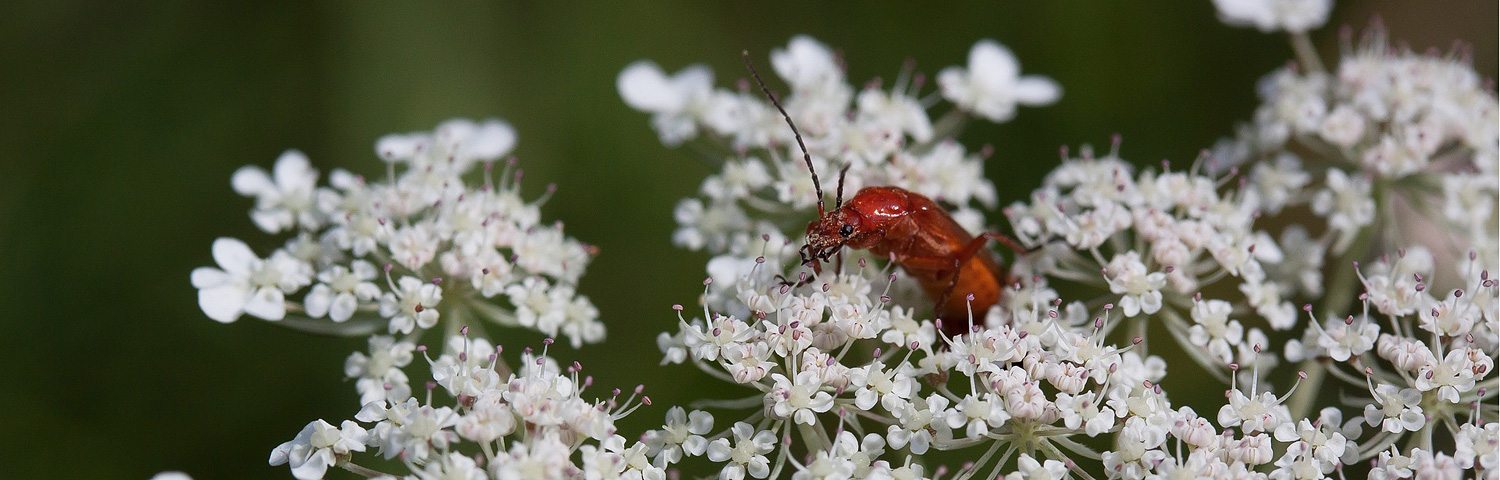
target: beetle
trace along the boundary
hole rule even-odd
[[[985,246],[991,238],[1018,252],[1030,251],[1006,235],[989,232],[972,235],[938,204],[924,195],[894,186],[874,186],[862,188],[845,203],[842,197],[846,166],[840,172],[835,204],[832,210],[825,210],[822,190],[810,156],[793,120],[758,75],[746,50],[744,59],[759,87],[782,115],[791,129],[811,174],[818,201],[818,218],[807,225],[805,244],[800,251],[804,265],[811,265],[816,273],[821,273],[821,264],[845,247],[868,250],[878,256],[889,258],[919,283],[926,294],[935,302],[934,313],[946,336],[953,337],[966,333],[971,323],[971,312],[981,317],[999,301],[1005,286],[1015,281]]]

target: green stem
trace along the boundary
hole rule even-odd
[[[344,337],[361,337],[368,336],[376,332],[386,324],[385,319],[372,315],[368,316],[362,315],[356,316],[344,322],[333,322],[327,319],[317,319],[299,315],[287,315],[283,320],[271,322],[291,329],[307,333],[322,335]]]
[[[1324,73],[1326,71],[1317,53],[1315,48],[1306,32],[1297,32],[1292,34],[1290,38],[1294,52],[1299,63],[1305,72],[1310,73]]]
[[[343,461],[339,463],[339,467],[367,478],[390,477],[393,475],[382,472],[347,461]]]
[[[1331,286],[1326,292],[1322,312],[1325,318],[1336,317],[1352,303],[1359,288],[1358,278],[1354,262],[1364,258],[1374,243],[1372,239],[1374,228],[1366,228],[1338,260]],[[1327,374],[1317,358],[1308,358],[1297,367],[1308,375],[1302,386],[1294,393],[1288,403],[1289,409],[1295,419],[1307,418],[1319,394],[1323,389],[1322,385]]]

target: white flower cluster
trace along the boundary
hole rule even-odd
[[[833,185],[841,168],[849,168],[844,192],[851,194],[864,186],[895,185],[945,203],[965,226],[977,230],[985,224],[978,207],[994,208],[997,201],[994,185],[983,176],[983,154],[970,153],[952,139],[968,115],[1004,122],[1014,116],[1017,105],[1039,106],[1056,102],[1061,88],[1045,77],[1019,75],[1019,65],[1009,50],[990,40],[974,45],[966,67],[950,66],[939,73],[937,82],[941,95],[957,107],[935,122],[928,117],[928,108],[939,101],[938,95],[921,93],[927,79],[907,66],[885,90],[879,78],[858,89],[847,83],[844,70],[833,50],[810,37],[799,36],[771,54],[771,67],[792,89],[780,102],[797,124],[825,187]],[[684,199],[673,213],[680,227],[672,238],[678,246],[720,254],[730,252],[742,259],[757,255],[746,249],[756,236],[778,230],[780,223],[795,220],[820,200],[815,193],[813,181],[792,134],[776,109],[750,83],[742,81],[737,92],[712,88],[713,76],[706,66],[695,65],[669,77],[650,60],[628,65],[619,75],[618,88],[627,105],[653,115],[653,123],[663,142],[671,147],[692,139],[722,171],[703,180],[699,198]]]
[[[1495,406],[1500,380],[1494,373],[1500,322],[1500,287],[1474,253],[1457,270],[1466,283],[1460,288],[1440,292],[1423,283],[1434,275],[1434,256],[1423,247],[1414,247],[1360,269],[1359,277],[1366,291],[1359,297],[1363,308],[1349,316],[1310,322],[1303,339],[1288,342],[1288,360],[1317,359],[1351,393],[1343,403],[1362,413],[1362,422],[1378,431],[1363,443],[1371,446],[1364,458],[1378,454],[1376,470],[1410,468],[1417,457],[1429,462],[1446,462],[1447,466],[1430,464],[1425,468],[1476,468],[1484,472],[1480,478],[1500,476],[1500,462],[1476,462],[1476,450],[1493,449],[1500,426],[1495,420]],[[1397,449],[1398,441],[1404,438],[1432,438],[1436,434],[1456,439],[1457,451],[1437,451],[1425,440],[1418,448]]]
[[[362,336],[378,330],[415,336],[447,319],[452,330],[476,320],[489,320],[504,326],[522,326],[551,336],[564,335],[576,346],[603,340],[605,330],[591,301],[576,293],[575,285],[590,260],[592,248],[563,235],[561,224],[542,224],[539,209],[546,197],[529,202],[520,197],[519,173],[511,159],[501,172],[493,172],[494,162],[512,150],[516,136],[509,125],[496,119],[477,123],[463,119],[444,122],[435,131],[382,137],[375,150],[387,167],[386,181],[372,182],[342,169],[331,172],[328,186],[318,186],[318,175],[301,152],[288,151],[278,159],[271,173],[250,165],[234,173],[231,184],[238,193],[256,199],[251,218],[263,232],[290,234],[285,246],[263,257],[237,238],[219,238],[211,249],[218,266],[194,269],[191,282],[199,291],[199,304],[210,318],[227,324],[246,314],[304,330]],[[504,300],[511,308],[498,307],[495,300]]]
[[[668,145],[705,135],[735,151],[695,198],[678,206],[678,245],[718,253],[709,263],[701,317],[684,319],[657,339],[666,363],[689,363],[717,379],[750,388],[745,398],[698,402],[704,408],[753,409],[714,434],[712,416],[696,410],[647,435],[659,465],[696,455],[716,463],[720,478],[1331,478],[1350,468],[1377,478],[1450,478],[1467,468],[1493,479],[1498,456],[1495,265],[1495,95],[1477,87],[1472,70],[1450,60],[1384,52],[1384,41],[1371,42],[1357,56],[1384,73],[1347,76],[1279,72],[1262,88],[1268,103],[1236,141],[1226,142],[1185,168],[1138,169],[1120,158],[1116,146],[1100,157],[1087,147],[1065,158],[1028,200],[1004,209],[1017,238],[1031,250],[1009,265],[1010,283],[995,307],[972,313],[967,335],[948,337],[926,317],[929,303],[895,264],[849,249],[811,278],[797,272],[799,223],[817,200],[789,132],[746,87],[736,95],[703,87],[701,99],[735,100],[754,115],[713,115],[712,100],[674,111],[693,133],[670,140],[662,129],[661,113],[632,100],[636,64],[620,76],[627,103],[658,114],[657,125]],[[932,152],[954,142],[925,143],[918,129],[895,131],[900,140],[884,158],[851,154],[868,145],[837,133],[868,117],[863,110],[832,115],[816,105],[846,105],[849,95],[817,97],[840,72],[825,48],[808,49],[800,36],[773,64],[793,88],[787,109],[806,136],[820,172],[846,167],[849,186],[893,185],[948,200],[952,214],[972,232],[983,231],[981,189],[940,184],[938,193],[890,173],[907,152]],[[1225,403],[1174,407],[1162,358],[1147,354],[1147,333],[1159,322],[1188,356],[1227,386]],[[1277,2],[1279,29],[1300,33],[1323,22],[1328,2]],[[938,79],[944,95],[968,113],[1003,121],[1010,114],[967,98],[964,70],[945,71]],[[929,450],[973,449],[967,464],[952,469],[923,463]],[[1385,154],[1366,154],[1391,143],[1424,156],[1414,167],[1395,167]],[[1283,361],[1302,362],[1311,385],[1271,382]],[[1269,331],[1299,327],[1296,298],[1311,318],[1303,337],[1281,344],[1286,335]],[[1065,305],[1052,284],[1069,292],[1092,288],[1098,296]],[[1369,252],[1381,245],[1417,245],[1374,263]],[[1466,262],[1441,263],[1436,249],[1471,251]],[[1341,394],[1334,406],[1313,405],[1330,381]],[[996,49],[984,41],[971,54],[971,70]],[[792,59],[825,59],[824,68],[784,68]],[[1442,221],[1441,229],[1413,228],[1412,217]],[[1441,244],[1411,240],[1396,234],[1437,234]],[[1348,265],[1325,278],[1326,256]],[[1452,270],[1451,287],[1430,287]],[[1006,83],[1014,98],[1025,78]],[[1434,437],[1452,439],[1452,448],[1434,446]]]
[[[614,421],[648,401],[639,388],[623,400],[618,389],[604,401],[584,400],[583,393],[592,383],[577,362],[561,370],[553,359],[526,349],[516,372],[501,358],[502,348],[468,332],[491,323],[567,337],[575,347],[603,340],[604,328],[593,305],[574,288],[593,254],[591,247],[563,235],[561,224],[542,224],[539,208],[553,189],[537,201],[522,200],[513,158],[497,173],[492,165],[514,147],[515,134],[505,122],[454,120],[439,125],[435,132],[385,136],[374,148],[387,167],[386,181],[372,182],[340,169],[331,173],[329,186],[317,186],[318,174],[299,151],[286,152],[269,174],[256,167],[241,168],[231,179],[236,191],[257,200],[250,217],[264,232],[290,234],[285,246],[262,258],[240,240],[222,237],[212,244],[218,268],[202,267],[191,273],[204,312],[214,320],[229,323],[246,314],[298,329],[342,335],[368,335],[369,351],[350,354],[343,368],[360,395],[360,413],[336,426],[322,420],[311,422],[293,439],[273,449],[270,464],[289,466],[297,479],[321,479],[330,467],[344,469],[366,477],[396,477],[355,461],[356,454],[373,449],[405,479],[665,478],[665,471],[645,460],[646,444],[628,442],[615,432]],[[419,354],[428,361],[432,380],[415,395],[406,369]],[[442,332],[444,351],[434,360],[418,342],[430,329]]]
[[[1190,355],[1212,373],[1235,361],[1250,362],[1252,345],[1268,343],[1261,327],[1247,327],[1239,320],[1252,312],[1277,331],[1292,327],[1296,319],[1295,307],[1283,298],[1284,287],[1268,278],[1263,262],[1280,262],[1284,256],[1276,241],[1253,225],[1262,200],[1254,191],[1222,190],[1223,181],[1200,174],[1197,164],[1187,171],[1140,171],[1118,156],[1118,138],[1113,149],[1100,158],[1086,145],[1078,158],[1065,158],[1025,203],[1018,202],[1004,209],[1020,242],[1038,250],[1019,259],[1014,269],[1024,275],[1036,275],[1042,286],[1049,277],[1109,292],[1101,301],[1113,302],[1141,333],[1149,321],[1159,319]],[[1214,291],[1222,282],[1237,288],[1245,300],[1234,304],[1220,299],[1205,299],[1204,291]]]
[[[888,294],[895,275],[864,266],[847,265],[843,274],[829,269],[808,286],[795,288],[755,274],[736,284],[736,302],[751,313],[744,317],[703,310],[702,318],[680,319],[678,331],[658,339],[669,363],[690,362],[719,379],[753,389],[749,397],[704,403],[709,406],[758,408],[705,449],[684,449],[687,455],[703,455],[723,465],[720,478],[777,478],[784,469],[795,470],[794,478],[930,478],[944,475],[917,462],[928,450],[976,449],[984,455],[961,471],[964,477],[989,469],[991,478],[1025,447],[1050,460],[1046,467],[1030,456],[1023,457],[1042,471],[1057,471],[1070,456],[1099,456],[1068,436],[1101,436],[1129,425],[1163,425],[1177,415],[1156,383],[1166,374],[1164,361],[1104,343],[1104,332],[1119,315],[1106,306],[1091,320],[1083,303],[1063,304],[1050,289],[1024,286],[1008,299],[1004,324],[974,326],[968,336],[942,339],[932,321],[915,317],[915,310],[893,305]],[[1138,452],[1120,455],[1120,468],[1153,468]],[[783,257],[795,247],[777,246]],[[757,269],[775,268],[765,261]]]
[[[1273,216],[1288,208],[1305,206],[1327,221],[1329,232],[1313,241],[1333,254],[1343,253],[1361,240],[1365,251],[1384,251],[1415,244],[1426,245],[1439,254],[1446,270],[1459,263],[1462,252],[1478,251],[1488,266],[1496,263],[1497,166],[1500,162],[1500,114],[1494,92],[1483,86],[1479,74],[1457,55],[1421,55],[1390,47],[1380,26],[1375,26],[1358,47],[1346,46],[1336,72],[1326,73],[1306,67],[1286,67],[1263,78],[1259,88],[1263,104],[1256,110],[1253,123],[1242,128],[1235,140],[1220,142],[1214,164],[1221,169],[1249,162],[1250,184],[1266,201],[1261,213]],[[1369,255],[1355,255],[1354,260],[1368,259]]]
[[[1282,259],[1265,268],[1287,296],[1302,295],[1312,302],[1302,308],[1311,317],[1301,338],[1286,343],[1284,357],[1332,383],[1346,412],[1357,416],[1345,428],[1344,436],[1363,447],[1344,462],[1371,461],[1370,478],[1456,478],[1465,470],[1485,479],[1500,476],[1495,455],[1476,453],[1496,449],[1496,401],[1500,379],[1493,373],[1500,337],[1500,291],[1490,273],[1500,270],[1496,206],[1500,160],[1500,122],[1495,94],[1460,55],[1417,54],[1391,47],[1377,24],[1357,46],[1346,44],[1336,70],[1327,74],[1315,60],[1273,72],[1260,82],[1261,105],[1235,138],[1216,145],[1212,169],[1249,172],[1245,189],[1261,199],[1256,226],[1282,230]],[[1433,442],[1434,437],[1452,439],[1451,450]],[[1297,404],[1308,407],[1317,395],[1309,395]],[[1373,431],[1360,439],[1359,423]]]
[[[465,329],[462,335],[448,337],[444,354],[435,359],[428,357],[432,379],[422,399],[398,394],[366,403],[353,420],[344,420],[338,428],[320,419],[309,424],[295,438],[273,449],[270,465],[288,465],[296,479],[321,479],[330,467],[343,468],[368,477],[399,478],[355,462],[354,454],[372,449],[386,460],[396,460],[411,473],[398,476],[403,479],[465,479],[608,478],[665,479],[665,471],[648,461],[646,443],[630,442],[616,433],[614,421],[651,402],[640,387],[623,400],[618,388],[605,400],[585,400],[583,396],[594,380],[581,374],[582,367],[577,361],[564,370],[544,352],[535,356],[529,348],[521,357],[521,369],[511,373],[499,356],[501,350],[482,338],[470,338]],[[349,364],[370,365],[395,358],[410,361],[413,348],[426,353],[424,348],[380,336],[372,337],[370,355],[354,353]],[[443,401],[434,400],[435,388],[442,387]],[[405,363],[386,365],[395,369]]]

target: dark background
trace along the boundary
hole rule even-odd
[[[425,130],[450,117],[501,117],[516,125],[527,190],[538,195],[549,181],[561,185],[543,215],[567,221],[569,234],[603,248],[580,287],[597,304],[611,332],[605,345],[559,355],[581,360],[603,387],[646,384],[657,405],[637,412],[621,429],[629,437],[659,422],[667,406],[702,396],[728,397],[690,367],[658,367],[654,336],[676,322],[667,306],[696,299],[706,256],[671,248],[671,208],[710,172],[684,152],[662,148],[644,115],[624,107],[615,90],[616,73],[633,59],[652,58],[671,72],[696,61],[712,64],[723,87],[743,75],[738,53],[746,48],[763,60],[796,33],[808,33],[843,52],[855,85],[878,75],[890,79],[909,56],[927,74],[964,61],[974,41],[993,37],[1016,52],[1024,72],[1049,75],[1065,87],[1058,105],[1023,111],[1007,125],[976,124],[962,138],[972,149],[989,142],[998,149],[987,168],[1005,203],[1024,197],[1055,162],[1058,145],[1107,144],[1110,134],[1123,133],[1125,157],[1143,164],[1167,158],[1185,162],[1251,114],[1255,80],[1292,57],[1284,36],[1222,26],[1207,2],[1054,3],[938,8],[905,3],[847,4],[645,2],[415,6],[368,2],[99,2],[55,1],[0,5],[0,306],[0,430],[0,478],[144,478],[159,470],[180,469],[201,478],[291,478],[284,467],[266,467],[269,451],[312,419],[350,419],[358,408],[352,384],[342,380],[342,359],[365,341],[307,336],[251,319],[223,326],[201,315],[187,272],[212,263],[208,247],[215,236],[238,236],[263,254],[282,241],[256,231],[246,216],[251,203],[229,189],[230,172],[246,163],[269,167],[283,149],[302,148],[323,173],[337,166],[373,175],[383,168],[372,154],[373,141],[383,133]],[[1313,35],[1327,62],[1333,58],[1339,25],[1365,25],[1381,11],[1394,36],[1422,50],[1470,41],[1480,74],[1496,77],[1496,2],[1389,2],[1337,6],[1329,27]],[[535,335],[500,338],[513,351],[539,341]]]

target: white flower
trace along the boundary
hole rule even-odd
[[[1433,272],[1435,257],[1430,251],[1422,247],[1415,247],[1399,253],[1395,262],[1389,263],[1383,260],[1376,263],[1370,274],[1365,274],[1362,268],[1359,272],[1359,276],[1366,289],[1370,303],[1383,313],[1398,316],[1411,314],[1430,301],[1430,297],[1425,293],[1422,278],[1430,278]]]
[[[1147,467],[1152,466],[1166,459],[1167,455],[1157,448],[1165,441],[1166,433],[1164,429],[1152,425],[1138,417],[1132,417],[1127,419],[1113,450],[1104,452],[1102,458],[1105,470],[1111,474],[1110,478],[1143,478]]]
[[[877,361],[865,367],[867,371],[865,385],[860,387],[855,394],[855,404],[859,409],[870,410],[878,402],[888,411],[897,411],[902,409],[909,398],[917,389],[916,381],[908,372],[900,371],[904,364],[896,368],[886,369],[882,363]]]
[[[410,364],[413,359],[414,344],[406,341],[397,342],[390,336],[372,335],[368,340],[370,355],[359,352],[351,353],[345,362],[344,369],[346,377],[356,379],[356,388],[361,395],[361,405],[373,402],[386,401],[399,402],[411,396],[408,378],[401,368]]]
[[[414,472],[418,478],[429,479],[456,480],[488,480],[484,469],[478,466],[475,459],[469,457],[460,452],[451,452],[441,457],[437,461],[429,463],[419,472]]]
[[[957,67],[948,67],[939,72],[937,80],[943,96],[965,110],[995,122],[1004,122],[1014,117],[1017,104],[1029,106],[1045,106],[1056,102],[1061,95],[1061,87],[1050,78],[1034,75],[1020,76],[1017,59],[1007,48],[992,40],[981,40],[972,47],[967,68]]]
[[[1230,25],[1239,26],[1253,26],[1264,32],[1283,30],[1294,33],[1301,33],[1318,27],[1324,24],[1332,7],[1332,0],[1214,0],[1213,3],[1217,9],[1221,20]]]
[[[317,275],[320,282],[313,286],[304,300],[306,310],[309,316],[316,318],[326,315],[335,322],[342,322],[352,317],[361,302],[371,302],[380,295],[380,289],[372,281],[377,275],[377,269],[367,261],[355,260],[349,266],[335,265]]]
[[[1399,389],[1394,385],[1381,384],[1371,392],[1375,403],[1366,405],[1363,413],[1366,423],[1371,426],[1380,425],[1382,430],[1392,433],[1400,433],[1404,431],[1417,432],[1426,422],[1420,403],[1423,395],[1415,389],[1409,388]]]
[[[1060,480],[1068,478],[1068,470],[1065,464],[1061,461],[1049,459],[1042,463],[1026,453],[1022,453],[1018,460],[1017,467],[1018,471],[1005,475],[1003,480]]]
[[[1059,393],[1055,402],[1065,426],[1070,429],[1083,428],[1086,435],[1093,437],[1110,430],[1114,425],[1116,415],[1113,409],[1104,405],[1095,398],[1095,393],[1091,391],[1074,396],[1066,393]]]
[[[1350,148],[1364,136],[1365,130],[1365,121],[1363,116],[1356,112],[1354,108],[1348,105],[1341,105],[1336,108],[1326,117],[1319,133],[1323,139],[1336,146],[1343,148]]]
[[[486,161],[498,159],[509,153],[515,146],[517,137],[513,127],[507,122],[497,119],[489,119],[479,122],[461,118],[446,121],[438,125],[434,132],[435,141],[448,152],[449,157],[444,159],[455,163],[454,169],[462,171],[475,161]]]
[[[1339,238],[1332,250],[1340,253],[1349,246],[1360,228],[1373,222],[1376,206],[1371,194],[1371,184],[1369,180],[1361,177],[1350,177],[1341,170],[1332,168],[1327,170],[1326,180],[1327,188],[1319,190],[1315,195],[1311,204],[1314,213],[1328,218],[1330,228],[1339,232]]]
[[[440,243],[434,236],[430,228],[421,223],[397,229],[390,239],[389,247],[391,252],[391,258],[397,263],[411,270],[416,270],[429,263],[436,257]]]
[[[1456,450],[1454,455],[1457,465],[1463,468],[1473,468],[1477,466],[1489,472],[1493,472],[1500,467],[1500,437],[1500,422],[1491,421],[1481,426],[1466,423],[1461,425],[1456,437]]]
[[[701,118],[712,90],[713,72],[705,65],[690,66],[669,77],[653,62],[643,60],[632,63],[623,69],[617,79],[617,89],[627,105],[637,110],[654,114],[652,121],[664,145],[675,146],[698,136],[697,121]]]
[[[683,408],[674,406],[667,412],[665,424],[661,430],[648,431],[642,441],[648,446],[650,454],[656,456],[655,465],[662,468],[680,461],[684,453],[690,456],[703,455],[709,442],[702,436],[712,432],[713,418],[711,414],[697,410],[687,414]]]
[[[517,424],[517,416],[498,391],[490,390],[482,393],[475,399],[474,404],[468,412],[461,417],[455,426],[455,431],[464,438],[476,442],[491,442],[501,437],[513,433]]]
[[[416,326],[425,329],[436,326],[439,316],[437,306],[442,298],[442,290],[440,286],[411,277],[402,277],[393,288],[394,292],[386,292],[380,299],[380,315],[390,318],[389,333],[411,333]]]
[[[528,442],[512,442],[510,451],[497,457],[488,468],[497,480],[523,480],[568,478],[568,472],[580,472],[570,459],[571,451],[570,446],[562,442],[557,435],[542,435],[537,440]]]
[[[948,400],[939,394],[934,393],[928,398],[915,398],[906,404],[903,409],[892,412],[898,422],[888,427],[886,437],[889,444],[894,448],[908,448],[914,454],[920,455],[926,453],[934,439],[934,430],[947,430],[947,425],[943,420],[945,411],[949,404]]]
[[[1450,403],[1458,403],[1460,399],[1460,393],[1465,393],[1475,388],[1475,375],[1474,362],[1466,349],[1456,349],[1447,352],[1442,361],[1426,365],[1418,369],[1414,385],[1417,390],[1424,392],[1436,390],[1437,398]]]
[[[1239,322],[1228,318],[1232,310],[1231,303],[1220,300],[1205,300],[1194,304],[1190,315],[1195,323],[1189,330],[1190,340],[1193,344],[1206,348],[1216,359],[1225,364],[1231,363],[1233,357],[1232,346],[1238,346],[1243,338],[1243,327]]]
[[[750,221],[743,210],[734,203],[721,201],[712,201],[706,206],[699,199],[684,199],[675,207],[673,215],[679,225],[672,238],[674,244],[691,250],[700,250],[706,248],[714,251],[723,250],[730,242],[730,236],[732,232],[744,230],[750,226]]]
[[[269,320],[281,320],[286,314],[285,294],[292,293],[311,282],[311,267],[281,250],[274,252],[270,258],[260,260],[243,241],[225,237],[216,239],[212,247],[213,256],[220,268],[201,267],[192,271],[191,282],[199,291],[199,306],[210,318],[223,323],[233,322],[243,313]]]
[[[1367,318],[1362,317],[1353,324],[1347,324],[1343,321],[1335,320],[1330,320],[1318,337],[1318,347],[1327,351],[1330,358],[1341,362],[1362,354],[1368,351],[1374,346],[1379,334],[1379,327]]]
[[[1260,465],[1270,462],[1273,454],[1271,446],[1271,436],[1265,433],[1259,433],[1251,435],[1247,435],[1237,440],[1225,440],[1226,455],[1229,459],[1251,465]]]
[[[251,213],[251,218],[257,226],[267,233],[277,233],[293,227],[308,229],[317,229],[323,223],[316,206],[314,195],[318,174],[312,169],[306,156],[297,150],[288,150],[279,157],[270,175],[257,166],[245,166],[236,171],[231,178],[231,186],[239,195],[256,197],[256,207]]]
[[[1252,398],[1237,389],[1232,391],[1228,403],[1221,408],[1218,414],[1218,421],[1221,426],[1227,428],[1239,426],[1245,434],[1272,431],[1281,424],[1291,421],[1289,409],[1279,403],[1275,395],[1269,392],[1262,392]]]
[[[1300,159],[1291,153],[1282,153],[1276,157],[1275,162],[1256,162],[1252,168],[1251,176],[1255,190],[1258,194],[1267,213],[1275,214],[1291,203],[1310,181],[1311,177],[1302,167]]]
[[[917,99],[898,92],[889,93],[876,89],[868,88],[861,91],[856,99],[859,113],[863,120],[907,134],[920,144],[932,140],[934,132],[931,122],[922,103]]]
[[[1141,262],[1139,254],[1134,251],[1128,251],[1114,257],[1106,268],[1110,288],[1113,293],[1124,294],[1120,301],[1120,305],[1126,317],[1133,317],[1141,313],[1154,314],[1162,307],[1162,296],[1160,289],[1166,285],[1166,274],[1161,272],[1148,273],[1145,265]]]
[[[431,362],[431,368],[433,381],[447,390],[451,395],[460,396],[476,397],[495,388],[501,382],[501,377],[492,367],[496,362],[490,358],[496,355],[496,350],[488,340],[482,337],[472,338],[465,335],[455,335],[447,338],[443,355]]]
[[[458,434],[448,429],[456,424],[458,417],[451,407],[434,407],[430,405],[421,405],[414,408],[391,409],[392,414],[381,425],[390,427],[390,431],[385,435],[388,443],[381,445],[381,449],[387,456],[400,455],[409,460],[419,462],[427,461],[459,440]]]
[[[814,425],[818,422],[815,414],[829,411],[834,405],[832,394],[821,391],[822,385],[816,372],[804,371],[797,374],[794,381],[781,374],[773,374],[774,388],[768,395],[772,404],[772,412],[777,418],[790,419],[799,424]]]
[[[317,420],[304,427],[293,440],[283,443],[274,449],[268,463],[273,466],[288,464],[296,478],[303,480],[321,479],[329,466],[337,464],[340,456],[346,456],[351,452],[358,451],[362,452],[366,449],[367,431],[354,422],[345,420],[339,429],[322,420]]]
[[[841,67],[836,63],[833,52],[830,48],[815,39],[805,35],[798,35],[791,38],[786,49],[774,49],[771,54],[771,63],[776,72],[794,88],[799,90],[818,89],[826,85],[840,83],[844,80]]]
[[[775,448],[776,436],[770,431],[757,431],[752,425],[738,421],[731,429],[734,438],[733,443],[727,438],[720,438],[707,445],[707,455],[710,461],[727,463],[719,475],[720,480],[742,480],[746,472],[756,478],[765,478],[770,474],[769,460],[764,456]]]
[[[1322,295],[1323,285],[1322,269],[1326,255],[1326,244],[1310,237],[1306,228],[1301,225],[1290,225],[1281,233],[1278,243],[1284,254],[1281,262],[1269,262],[1267,269],[1271,277],[1280,283],[1294,287],[1310,296],[1316,297]]]

